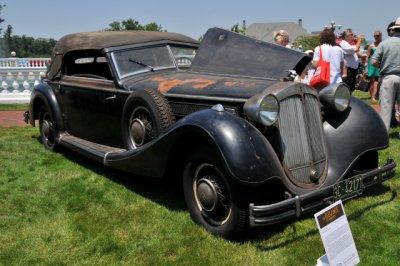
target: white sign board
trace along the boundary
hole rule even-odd
[[[357,265],[360,261],[354,241],[343,206],[341,201],[339,200],[314,215],[322,240],[330,266],[343,265]]]

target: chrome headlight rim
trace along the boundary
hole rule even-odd
[[[342,112],[346,111],[349,107],[350,106],[351,94],[349,87],[345,84],[343,83],[338,86],[337,87],[334,93],[333,102],[334,107],[338,112]]]
[[[258,116],[258,120],[262,125],[267,126],[272,126],[277,121],[280,109],[279,102],[277,98],[272,94],[269,94],[264,96],[261,100],[259,105]],[[269,104],[270,109],[268,110],[263,110],[263,107],[268,104]]]

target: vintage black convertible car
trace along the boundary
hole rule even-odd
[[[378,114],[366,104],[350,95],[348,87],[343,84],[332,85],[317,91],[304,84],[289,81],[288,71],[301,74],[312,59],[302,53],[213,27],[208,31],[201,43],[182,35],[163,32],[104,32],[71,34],[61,38],[55,47],[46,79],[33,90],[29,110],[25,114],[25,121],[35,126],[35,120],[39,120],[41,140],[47,149],[54,150],[61,145],[83,154],[106,165],[141,176],[152,178],[180,179],[183,184],[184,196],[192,218],[212,233],[225,237],[235,236],[244,232],[248,226],[271,225],[315,211],[338,199],[345,199],[361,194],[365,188],[380,183],[394,175],[395,161],[389,160],[384,166],[378,167],[378,150],[388,147],[388,135]]]

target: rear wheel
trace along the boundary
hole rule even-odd
[[[56,132],[55,125],[51,111],[46,107],[44,106],[40,108],[39,117],[39,125],[40,135],[41,141],[45,148],[54,151],[58,148],[58,144],[56,138]]]
[[[244,199],[238,194],[232,181],[221,166],[217,157],[212,155],[211,150],[202,148],[188,159],[184,172],[183,179],[183,185],[185,200],[193,220],[197,223],[201,225],[207,230],[216,235],[228,238],[240,236],[244,232],[247,227],[248,219],[248,205]]]

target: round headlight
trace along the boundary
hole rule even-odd
[[[335,108],[339,111],[341,112],[345,110],[349,107],[349,103],[350,101],[351,95],[350,91],[347,86],[346,86],[343,85],[338,87],[335,93],[334,100]]]
[[[279,111],[279,104],[276,98],[272,95],[266,95],[262,100],[260,104],[259,115],[259,119],[262,124],[266,126],[269,126],[273,124],[277,119]]]

